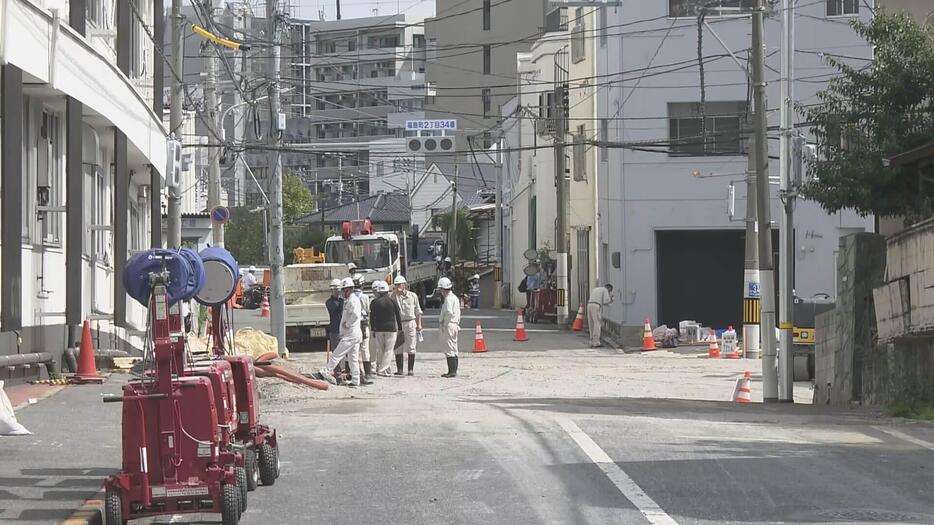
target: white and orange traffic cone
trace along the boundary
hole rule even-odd
[[[708,349],[708,358],[720,358],[720,349],[718,343],[717,335],[715,329],[711,328],[710,336],[708,339],[709,344]]]
[[[656,346],[649,319],[645,319],[644,328],[643,338],[642,351],[651,351],[656,350]]]
[[[263,294],[263,301],[261,305],[261,317],[266,318],[270,318],[270,307],[268,295],[268,291]]]
[[[477,320],[476,323],[475,336],[473,353],[483,353],[488,351],[487,348],[482,331],[481,324],[480,320]]]
[[[752,403],[751,394],[751,375],[749,371],[746,371],[742,379],[738,379],[738,386],[735,392],[734,398],[734,402],[741,403]]]
[[[523,309],[518,309],[517,320],[514,339],[514,341],[524,342],[529,340],[524,326],[524,320]]]
[[[582,331],[584,327],[584,306],[585,305],[581,304],[578,311],[577,315],[573,323],[572,328],[573,331]]]

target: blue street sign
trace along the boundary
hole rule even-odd
[[[230,212],[228,208],[224,206],[215,206],[210,213],[212,222],[220,224],[224,224],[229,221],[230,217]]]

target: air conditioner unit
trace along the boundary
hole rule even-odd
[[[439,136],[441,137],[411,137],[407,139],[406,147],[408,152],[413,153],[454,153],[456,150],[456,143],[454,137]]]

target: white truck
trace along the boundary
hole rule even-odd
[[[436,301],[437,265],[429,261],[409,261],[406,248],[406,238],[403,233],[401,244],[398,234],[387,232],[373,232],[369,220],[344,222],[341,235],[327,238],[325,249],[325,263],[287,265],[284,269],[286,305],[286,343],[293,349],[305,348],[313,350],[324,349],[326,342],[326,328],[329,323],[329,316],[325,303],[330,294],[330,281],[360,273],[366,280],[365,290],[369,293],[371,283],[377,280],[384,280],[391,284],[400,273],[406,277],[410,289],[418,295],[423,307],[429,302]],[[347,268],[351,262],[357,267],[352,272]]]

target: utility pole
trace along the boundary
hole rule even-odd
[[[795,153],[801,151],[792,144],[794,129],[793,125],[794,79],[794,30],[795,0],[782,0],[783,15],[782,32],[781,111],[780,188],[783,199],[783,211],[780,222],[779,296],[780,300],[779,320],[780,342],[778,372],[779,378],[778,393],[780,402],[793,402],[793,355],[792,350],[793,334],[794,284],[794,223],[795,189],[792,182],[792,173],[793,163],[799,160]]]
[[[459,170],[457,154],[455,152],[454,169],[454,179],[452,183],[452,216],[451,229],[449,237],[449,252],[451,259],[451,267],[453,272],[456,257],[457,239],[457,189]]]
[[[501,133],[497,141],[496,164],[497,173],[494,218],[495,239],[494,260],[495,267],[494,272],[495,281],[494,298],[494,306],[497,308],[502,308],[503,300],[503,288],[502,284],[503,266],[503,216],[502,212],[503,204],[502,182],[503,178],[503,157],[502,152],[504,139]]]
[[[556,250],[558,254],[556,278],[557,282],[557,323],[559,327],[566,328],[568,316],[567,296],[568,290],[568,234],[567,230],[568,186],[566,178],[565,135],[567,127],[567,111],[568,85],[561,83],[554,88],[553,105],[553,110],[555,118],[555,128],[554,145],[556,188]]]
[[[757,198],[759,265],[761,300],[761,334],[763,397],[765,402],[778,402],[778,382],[776,364],[775,324],[775,297],[772,255],[770,208],[770,194],[768,176],[768,154],[766,100],[764,73],[764,46],[763,35],[765,0],[759,0],[753,14],[752,29],[752,79],[754,91],[755,152],[757,171]]]
[[[217,72],[218,62],[217,53],[221,52],[214,43],[206,41],[202,44],[203,66],[205,70],[205,77],[204,89],[207,109],[216,133],[209,133],[209,169],[208,198],[207,207],[210,212],[215,207],[221,205],[221,172],[220,163],[221,145],[218,139],[218,135],[223,124],[220,120],[217,91]],[[212,230],[213,246],[224,248],[224,225],[212,220]],[[204,6],[210,20],[209,27],[214,20],[215,14],[212,0],[206,0]]]
[[[748,155],[746,179],[746,215],[745,224],[746,228],[743,299],[743,342],[745,357],[758,360],[760,353],[760,324],[759,313],[761,309],[760,304],[760,283],[758,267],[758,230],[756,222],[757,218],[756,147],[755,134],[749,134],[747,147]]]
[[[172,0],[172,49],[173,69],[177,75],[173,75],[170,99],[170,133],[174,134],[177,140],[181,140],[183,83],[184,77],[184,58],[183,21],[181,10],[183,0]],[[181,188],[168,186],[167,191],[168,203],[166,227],[167,231],[167,248],[177,248],[181,246]]]
[[[268,23],[268,33],[272,39],[272,47],[266,75],[270,80],[268,90],[270,113],[269,142],[271,146],[268,157],[268,162],[272,174],[270,181],[271,212],[269,233],[271,282],[270,299],[270,334],[277,339],[278,351],[280,355],[286,355],[285,338],[285,303],[283,267],[284,263],[283,242],[283,210],[281,148],[283,127],[280,116],[280,73],[281,29],[278,8],[278,0],[266,0],[266,12]]]

